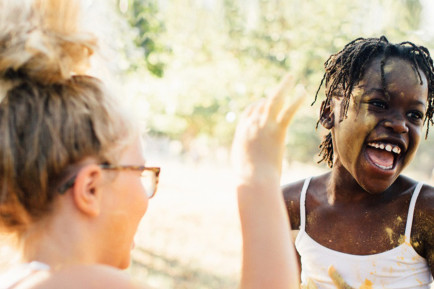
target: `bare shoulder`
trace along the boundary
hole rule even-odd
[[[304,183],[305,183],[306,179],[305,179],[290,183],[282,186],[282,190],[285,201],[286,206],[290,218],[291,226],[293,230],[299,230],[300,224],[300,198]],[[317,187],[319,183],[323,183],[325,178],[327,174],[323,175],[312,178],[312,179],[309,185],[308,191],[313,187]]]
[[[434,272],[434,202],[434,187],[433,187],[425,183],[422,187],[415,206],[413,225],[412,232],[412,244],[416,251],[422,256],[426,258],[428,262],[432,272]]]
[[[433,223],[427,223],[431,226],[430,230],[434,229],[434,188],[432,185],[424,184],[421,189],[418,198],[416,202],[415,213],[415,221],[420,221],[426,224],[426,221],[431,220],[433,221]],[[422,217],[424,218],[417,218]]]
[[[433,219],[434,221],[434,187],[428,184],[424,184],[421,188],[420,193],[417,199],[415,209],[415,221],[419,220],[418,219],[418,216],[425,217],[419,221],[425,222],[426,218]],[[433,224],[430,225],[434,225],[434,222]],[[434,227],[430,228],[433,229]]]
[[[300,180],[295,182],[287,184],[282,186],[282,190],[285,202],[289,217],[292,230],[299,230],[300,224],[300,196],[303,185],[306,180]]]
[[[423,184],[420,194],[418,198],[418,201],[419,203],[421,199],[422,201],[422,203],[428,207],[426,208],[429,208],[433,209],[434,205],[434,187],[428,184]]]
[[[67,289],[71,288],[94,289],[139,289],[151,289],[149,287],[139,284],[131,279],[128,274],[118,269],[109,266],[99,265],[89,265],[85,266],[78,266],[70,267],[51,273],[45,278],[33,286],[29,287],[29,289],[43,289],[60,288]]]

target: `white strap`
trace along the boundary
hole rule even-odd
[[[407,219],[406,224],[405,235],[406,241],[410,242],[412,225],[413,220],[414,212],[416,201],[419,195],[421,189],[423,185],[423,182],[419,182],[416,187],[412,195],[409,207]]]
[[[33,261],[33,262],[20,265],[7,271],[3,274],[0,274],[0,289],[6,289],[14,287],[25,279],[29,277],[35,273],[42,271],[49,271],[50,267],[44,263]]]
[[[309,177],[307,178],[306,178],[301,192],[300,199],[300,232],[304,232],[305,231],[305,227],[306,213],[305,204],[307,189],[312,178],[313,177]]]

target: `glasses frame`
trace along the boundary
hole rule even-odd
[[[155,188],[151,195],[148,195],[148,199],[150,199],[155,196],[158,187],[159,179],[159,175],[161,170],[160,167],[151,167],[132,165],[114,165],[105,163],[103,164],[99,164],[99,167],[106,170],[126,170],[139,171],[143,173],[145,171],[153,171],[156,177],[155,184]],[[77,175],[74,175],[73,177],[63,184],[63,185],[59,187],[58,192],[58,193],[62,194],[67,193],[65,192],[74,186]]]

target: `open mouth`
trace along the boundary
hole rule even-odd
[[[369,142],[367,145],[366,152],[368,157],[373,164],[379,168],[385,170],[393,170],[396,160],[401,153],[401,148],[394,144],[382,142]]]

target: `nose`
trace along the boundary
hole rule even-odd
[[[393,117],[384,121],[384,126],[391,129],[395,132],[401,134],[408,133],[409,129],[408,128],[405,120],[403,117],[399,117],[395,116],[396,117]]]

